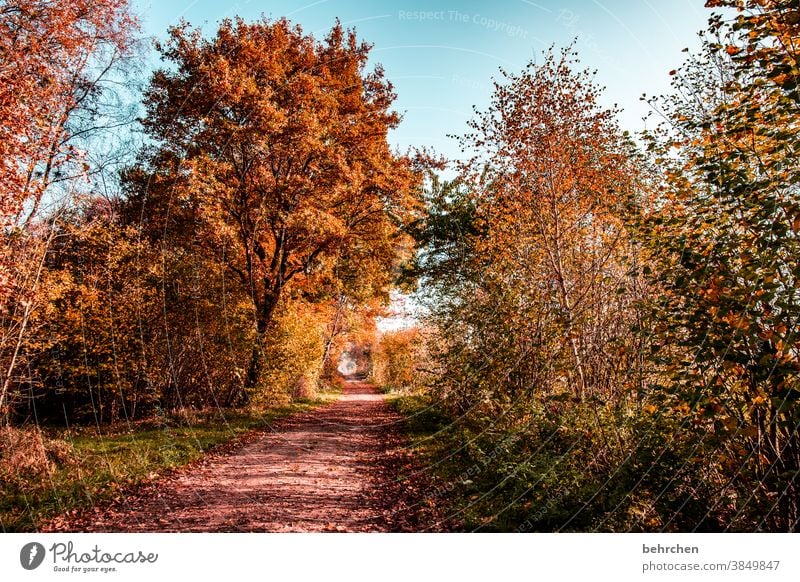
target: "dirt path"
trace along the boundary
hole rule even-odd
[[[418,528],[417,504],[408,490],[411,485],[398,482],[398,466],[404,462],[398,448],[401,439],[397,429],[400,417],[388,407],[383,396],[371,384],[350,381],[338,400],[322,408],[286,419],[275,432],[264,434],[238,450],[178,472],[148,487],[138,495],[48,529],[78,531],[215,531],[307,532],[312,531],[410,531]]]

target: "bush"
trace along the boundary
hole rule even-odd
[[[0,428],[0,482],[4,483],[4,488],[18,487],[31,479],[41,479],[50,474],[58,467],[70,464],[73,459],[72,447],[64,441],[48,439],[38,427],[26,428],[16,428],[7,426]]]
[[[267,339],[265,347],[265,363],[259,387],[251,396],[253,405],[257,406],[282,404],[292,400],[313,398],[317,391],[323,366],[325,329],[318,316],[308,305],[297,302],[288,304],[276,319],[276,323],[272,333]]]
[[[372,352],[372,367],[370,377],[372,381],[389,390],[398,391],[413,391],[423,388],[426,384],[429,373],[426,365],[428,360],[423,331],[418,328],[410,328],[397,331],[385,332],[380,335],[376,345]]]

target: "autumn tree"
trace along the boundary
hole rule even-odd
[[[487,343],[479,349],[508,361],[502,354],[517,353],[525,365],[546,366],[545,377],[517,379],[530,390],[547,390],[562,384],[578,400],[588,396],[610,398],[622,388],[626,367],[607,352],[624,353],[635,282],[630,276],[630,260],[633,249],[625,218],[640,188],[630,146],[616,125],[614,110],[603,109],[598,102],[600,91],[592,82],[590,72],[574,72],[573,55],[567,51],[559,55],[548,52],[542,65],[531,64],[518,75],[507,73],[496,84],[491,106],[471,122],[473,132],[461,138],[462,149],[472,155],[456,185],[447,185],[435,198],[431,240],[441,247],[428,252],[437,273],[462,298],[450,304],[468,318],[461,320],[467,328],[458,332],[473,349],[480,336]],[[440,266],[442,259],[461,276],[455,278]],[[489,325],[496,312],[498,329]],[[481,315],[475,309],[480,303],[487,312]],[[513,349],[505,344],[523,342]],[[443,297],[453,293],[441,288]]]
[[[133,54],[135,23],[125,0],[77,1],[7,0],[0,5],[0,179],[0,308],[3,317],[0,332],[0,414],[8,413],[7,400],[14,383],[29,322],[38,303],[45,257],[53,239],[58,212],[77,194],[90,190],[91,177],[98,169],[98,161],[81,145],[116,121],[122,110],[117,102],[110,110],[101,99],[110,92],[107,83],[125,60]]]
[[[800,374],[798,270],[800,219],[797,158],[800,73],[797,66],[800,14],[796,1],[708,1],[708,6],[729,9],[711,18],[702,52],[673,73],[674,95],[652,102],[665,118],[664,126],[650,134],[652,148],[664,172],[665,188],[647,222],[656,282],[663,290],[656,307],[655,342],[659,350],[655,361],[665,373],[657,389],[659,415],[676,423],[687,449],[683,472],[673,475],[665,490],[676,497],[671,520],[681,520],[680,508],[695,502],[703,512],[689,517],[692,527],[794,529],[800,517],[797,477],[800,464],[800,444],[798,437]]]
[[[253,351],[246,377],[250,389],[259,381],[263,342],[288,287],[315,293],[348,271],[354,280],[374,281],[371,294],[386,294],[394,265],[401,226],[417,211],[416,174],[409,159],[390,150],[386,133],[401,120],[390,108],[395,96],[380,67],[367,71],[369,46],[337,23],[322,42],[283,19],[249,24],[240,19],[223,22],[213,39],[207,39],[186,24],[172,29],[168,42],[158,47],[172,66],[155,72],[145,97],[147,112],[143,125],[155,144],[142,165],[128,173],[132,202],[138,199],[149,230],[177,236],[179,223],[194,247],[214,254],[251,298],[255,336]]]
[[[428,214],[414,231],[422,247],[416,261],[433,340],[428,343],[427,369],[434,373],[430,396],[448,416],[453,430],[463,430],[453,455],[487,468],[480,478],[490,492],[474,502],[487,517],[481,526],[503,529],[531,518],[534,529],[586,528],[621,501],[620,492],[628,491],[627,470],[619,470],[634,445],[631,435],[643,383],[642,340],[632,331],[643,319],[638,303],[648,292],[642,279],[635,220],[651,184],[642,157],[617,125],[615,110],[601,106],[601,91],[590,72],[581,70],[573,51],[550,51],[518,73],[501,72],[488,109],[477,112],[460,144],[467,158],[455,180],[430,179],[426,193]]]
[[[112,204],[98,197],[87,197],[77,202],[61,214],[53,226],[55,235],[44,262],[40,298],[31,318],[29,334],[22,346],[26,359],[24,384],[27,401],[15,407],[16,416],[34,418],[41,422],[67,417],[72,422],[90,421],[101,423],[133,418],[151,410],[155,397],[145,361],[154,338],[142,329],[141,319],[151,319],[157,311],[154,287],[140,269],[138,261],[156,258],[143,242],[136,239],[134,231],[122,228],[114,221]]]

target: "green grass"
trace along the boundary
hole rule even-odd
[[[433,406],[430,398],[422,394],[393,394],[389,392],[390,396],[387,400],[392,408],[404,417],[404,431],[411,439],[413,445],[422,447],[430,437],[448,426],[448,420]]]
[[[515,531],[524,518],[528,502],[519,498],[520,486],[524,490],[532,472],[541,474],[541,468],[528,466],[520,446],[525,441],[509,433],[486,431],[476,433],[462,422],[455,422],[441,413],[429,396],[418,395],[395,395],[388,400],[393,408],[404,417],[404,429],[419,467],[424,467],[429,489],[425,495],[436,507],[445,529],[459,531]]]
[[[465,441],[465,434],[463,428],[454,423],[440,412],[431,398],[423,394],[392,394],[387,402],[404,418],[403,430],[416,460],[416,469],[424,468],[428,489],[424,494],[435,507],[439,516],[445,518],[443,525],[446,530],[468,530],[471,523],[481,519],[484,514],[476,515],[470,509],[470,497],[474,492],[474,485],[464,482],[473,475],[467,475],[474,463],[462,446]],[[453,520],[448,516],[456,516]]]
[[[541,412],[532,415],[525,425],[505,423],[500,417],[473,422],[449,419],[437,411],[436,402],[423,395],[396,395],[389,400],[395,410],[405,417],[404,427],[419,468],[424,468],[429,490],[424,493],[427,502],[434,503],[445,529],[460,531],[510,532],[554,531],[568,525],[568,531],[589,531],[599,522],[605,530],[628,530],[635,517],[629,515],[628,493],[639,476],[629,468],[618,469],[625,460],[626,449],[620,449],[616,457],[598,457],[596,453],[602,444],[601,436],[588,434],[587,427],[594,427],[588,407],[572,409],[570,415],[553,417]]]
[[[440,413],[432,400],[424,395],[396,395],[389,400],[393,408],[404,417],[404,430],[414,451],[418,466],[424,467],[429,489],[426,494],[443,520],[442,527],[447,530],[470,531],[480,527],[487,531],[508,531],[512,529],[508,524],[494,524],[494,515],[503,501],[495,495],[483,496],[494,487],[497,476],[492,465],[485,460],[485,451],[493,449],[486,436],[477,436],[467,429],[460,423],[454,422]]]
[[[199,416],[190,423],[176,419],[157,419],[131,427],[101,428],[101,433],[87,428],[53,432],[47,436],[68,441],[72,447],[71,461],[44,476],[14,484],[0,484],[0,531],[11,532],[36,531],[43,522],[55,516],[73,509],[89,506],[119,495],[120,489],[131,486],[197,460],[210,450],[252,430],[263,428],[281,418],[320,406],[332,398],[328,393],[313,400],[300,401],[264,412],[220,411]]]

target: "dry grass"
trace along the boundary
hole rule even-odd
[[[52,474],[58,469],[76,462],[72,446],[67,441],[48,439],[38,427],[18,428],[7,426],[0,428],[0,481],[3,485],[3,491],[7,487],[16,487],[35,479],[41,479]]]

